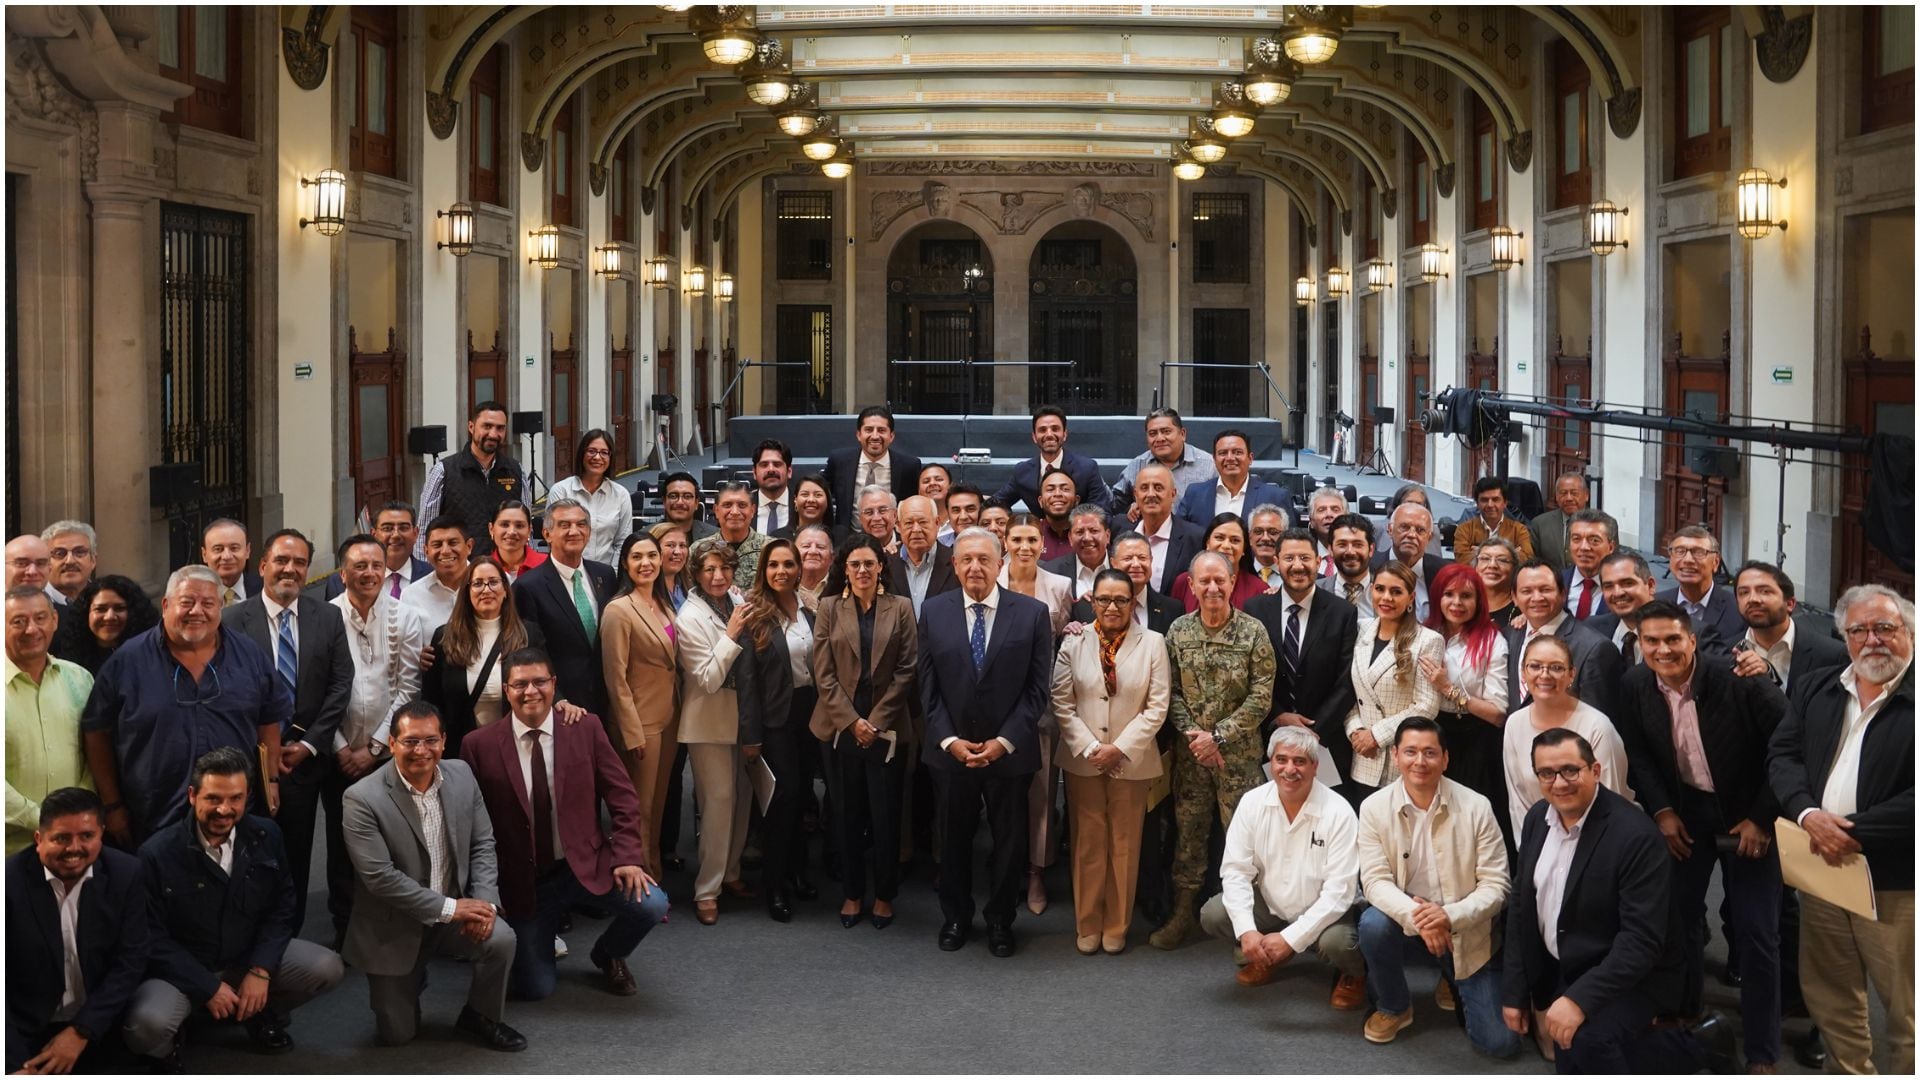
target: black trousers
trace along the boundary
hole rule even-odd
[[[905,749],[896,750],[892,761],[886,761],[888,744],[880,739],[864,750],[850,733],[840,735],[827,749],[826,767],[833,832],[837,840],[844,900],[864,901],[871,872],[874,900],[891,904],[897,895],[900,881],[900,821],[903,781],[910,764]]]
[[[1568,1048],[1555,1051],[1556,1073],[1610,1075],[1692,1073],[1708,1067],[1708,1061],[1701,1042],[1680,1028],[1651,1026],[1657,1008],[1652,999],[1636,987],[1608,1001],[1593,1004]],[[1556,995],[1564,994],[1567,983],[1555,973]]]
[[[662,815],[660,849],[662,853],[676,853],[684,799],[683,779],[685,775],[688,761],[688,745],[683,742],[678,745],[674,762],[670,773],[665,808]]]
[[[340,775],[330,749],[312,756],[280,781],[280,808],[274,819],[283,834],[296,894],[293,934],[298,937],[305,922],[318,813],[326,786]],[[327,807],[329,909],[336,904],[350,904],[353,877],[339,826],[341,807],[339,796],[335,795]],[[336,858],[345,865],[342,880],[336,880],[332,865]],[[346,925],[343,908],[334,921],[340,926]]]
[[[775,778],[775,792],[765,812],[761,840],[762,862],[762,891],[785,890],[790,877],[806,868],[807,861],[806,836],[801,827],[803,809],[812,802],[812,761],[818,743],[807,726],[817,695],[811,687],[795,688],[791,708],[785,724],[763,730],[762,756]]]
[[[992,842],[989,860],[988,898],[983,911],[989,925],[1011,925],[1028,864],[1028,795],[1032,781],[1032,773],[999,773],[989,768],[942,767],[931,768],[938,791],[938,804],[943,816],[940,840],[941,866],[939,894],[945,921],[969,923],[975,910],[972,886],[973,841],[984,807]]]
[[[1446,776],[1487,798],[1494,808],[1495,819],[1510,848],[1514,845],[1513,827],[1509,820],[1503,761],[1503,735],[1500,729],[1470,714],[1442,711],[1436,718],[1446,737],[1450,755]]]

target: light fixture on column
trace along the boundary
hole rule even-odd
[[[1193,181],[1203,178],[1206,172],[1205,166],[1183,151],[1177,151],[1173,159],[1172,172],[1175,177],[1184,181]]]
[[[1742,236],[1751,239],[1763,239],[1775,228],[1786,230],[1786,220],[1776,220],[1774,188],[1786,188],[1786,177],[1774,181],[1765,170],[1750,168],[1740,173],[1737,183],[1737,227]]]
[[[1590,250],[1597,255],[1606,256],[1618,247],[1627,247],[1624,219],[1628,210],[1603,199],[1589,205],[1587,213],[1587,238]]]
[[[1203,164],[1212,164],[1221,160],[1226,156],[1227,148],[1225,142],[1211,131],[1210,120],[1204,125],[1197,120],[1190,124],[1190,133],[1185,144],[1186,151],[1193,159]]]
[[[788,94],[784,101],[769,107],[776,124],[783,133],[799,139],[811,133],[825,118],[818,113],[818,92],[807,82],[789,77]]]
[[[1301,307],[1308,307],[1315,301],[1315,285],[1313,279],[1303,275],[1297,279],[1294,285],[1294,294],[1296,304]]]
[[[715,298],[722,303],[732,303],[735,296],[735,278],[731,273],[721,272],[714,277],[713,290]]]
[[[801,141],[801,149],[804,155],[811,160],[821,162],[831,159],[839,152],[841,144],[834,130],[835,125],[829,121],[818,124],[812,132]]]
[[[687,269],[683,274],[682,290],[689,296],[702,296],[707,292],[708,272],[706,266],[699,264],[695,264]]]
[[[1255,107],[1247,99],[1242,84],[1237,81],[1226,81],[1217,85],[1215,91],[1215,106],[1210,114],[1214,132],[1220,136],[1229,139],[1238,138],[1253,132],[1255,125]]]
[[[700,6],[690,14],[689,25],[699,36],[704,54],[713,63],[731,67],[741,64],[755,56],[759,43],[758,35],[754,32],[752,8],[744,5]]]
[[[1366,278],[1369,291],[1377,293],[1392,286],[1392,264],[1382,258],[1377,257],[1366,263]]]
[[[793,77],[791,69],[785,59],[784,48],[778,40],[769,38],[759,41],[754,57],[741,68],[741,78],[748,98],[760,105],[772,107],[782,105],[792,95]]]
[[[609,278],[617,277],[621,273],[622,261],[622,255],[619,246],[609,244],[595,249],[598,260],[596,272]]]
[[[1247,99],[1255,105],[1264,108],[1282,103],[1289,97],[1299,70],[1299,65],[1286,55],[1283,43],[1276,37],[1258,37],[1247,50],[1242,82]]]
[[[1334,56],[1344,31],[1352,26],[1352,5],[1288,5],[1287,27],[1282,34],[1284,51],[1289,58],[1303,65],[1324,64]]]
[[[1350,285],[1348,272],[1335,264],[1327,269],[1327,295],[1329,299],[1336,300],[1346,294]]]
[[[473,207],[466,202],[457,202],[445,211],[436,211],[436,218],[447,219],[446,240],[437,243],[437,247],[448,250],[454,257],[465,257],[472,252],[475,215]]]
[[[1430,242],[1420,245],[1420,274],[1424,282],[1430,283],[1448,275],[1445,264],[1446,249]]]
[[[313,189],[313,217],[298,220],[301,228],[312,225],[321,236],[334,236],[343,231],[345,222],[345,177],[340,171],[329,168],[322,171],[313,179],[301,178],[301,187]]]
[[[645,280],[648,285],[656,289],[670,288],[675,284],[674,261],[673,257],[661,255],[648,258],[645,263]]]
[[[1490,263],[1495,270],[1504,271],[1510,269],[1517,264],[1524,264],[1520,243],[1524,236],[1524,232],[1517,232],[1505,226],[1497,226],[1490,230]]]
[[[836,155],[821,163],[821,173],[828,178],[836,180],[844,179],[852,174],[854,163],[853,151],[851,147],[844,147]]]
[[[537,265],[544,270],[551,270],[557,268],[560,262],[559,249],[559,234],[556,226],[547,225],[530,232],[531,248],[528,261]]]

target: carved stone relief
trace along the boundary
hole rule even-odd
[[[985,217],[1001,235],[1020,235],[1025,233],[1040,215],[1065,201],[1065,196],[1055,192],[1032,190],[1000,191],[987,190],[967,193],[959,197],[961,204]]]
[[[869,240],[877,241],[894,221],[909,211],[927,204],[924,187],[920,189],[875,192],[871,198],[869,215],[870,229]],[[937,185],[943,189],[946,185]]]
[[[443,140],[451,137],[455,129],[459,112],[459,103],[437,91],[429,91],[427,95],[427,115],[430,129],[435,137]]]
[[[1525,172],[1530,164],[1533,151],[1533,133],[1529,131],[1522,131],[1515,134],[1507,143],[1508,156],[1512,168],[1517,172]]]
[[[643,213],[649,214],[653,213],[657,195],[657,188],[650,186],[643,186],[640,190],[640,200]]]
[[[1384,217],[1390,219],[1396,217],[1397,205],[1397,189],[1388,189],[1382,193],[1381,201]]]
[[[1640,121],[1643,101],[1642,89],[1636,87],[1618,92],[1606,102],[1610,129],[1616,137],[1624,139],[1632,136]]]
[[[590,166],[589,173],[589,181],[591,193],[597,197],[605,194],[610,172],[607,167],[596,164]]]
[[[1100,199],[1101,205],[1123,216],[1137,228],[1145,239],[1152,240],[1155,234],[1153,200],[1150,195],[1142,192],[1119,194],[1103,194]]]
[[[6,113],[9,121],[25,119],[49,122],[75,128],[80,143],[80,168],[82,181],[92,182],[98,179],[99,137],[97,112],[69,91],[50,69],[36,47],[26,39],[16,39],[8,43],[6,75]]]
[[[1755,38],[1757,58],[1763,74],[1774,83],[1787,83],[1799,72],[1809,51],[1812,38],[1812,12],[1789,20],[1781,6],[1762,6],[1759,10],[1767,29]]]
[[[1440,197],[1451,198],[1454,191],[1456,172],[1456,163],[1449,162],[1437,168],[1434,172],[1434,180],[1437,192]]]
[[[542,167],[546,146],[546,140],[534,134],[522,132],[521,137],[521,150],[524,164],[528,171],[539,171]]]
[[[319,39],[319,27],[324,18],[326,8],[315,6],[309,15],[306,26],[300,30],[289,27],[282,27],[283,53],[290,77],[300,89],[307,91],[318,90],[323,83],[329,66],[330,47]]]

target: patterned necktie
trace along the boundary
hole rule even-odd
[[[1294,603],[1289,605],[1282,650],[1282,656],[1291,677],[1297,677],[1298,673],[1300,642],[1299,616],[1302,610],[1300,604]]]
[[[870,460],[864,460],[863,469],[863,475],[859,487],[864,488],[873,484],[877,463]],[[859,492],[855,491],[856,500]]]
[[[1582,576],[1581,581],[1581,597],[1575,615],[1578,620],[1586,620],[1593,611],[1593,600],[1595,592],[1594,581],[1590,578]]]
[[[278,618],[278,639],[276,647],[276,670],[285,683],[290,694],[295,694],[297,679],[297,655],[292,634],[292,621],[293,613],[290,609],[283,609]]]
[[[225,586],[222,591],[222,607],[231,607],[236,601],[236,594],[234,588],[230,586]]]
[[[1271,588],[1274,584],[1278,572],[1276,567],[1265,567],[1260,569],[1259,575],[1264,584]]]
[[[402,591],[402,580],[398,571],[391,571],[389,577],[390,582],[389,593],[392,598],[400,598]]]
[[[985,626],[986,604],[977,602],[970,606],[975,617],[970,636],[970,646],[972,661],[976,675],[983,673],[986,650],[986,631]]]
[[[556,859],[553,844],[552,803],[540,730],[528,731],[526,737],[530,746],[532,788],[530,798],[533,820],[536,867],[542,871]]]
[[[1359,583],[1349,582],[1345,582],[1344,587],[1347,601],[1357,607],[1358,596],[1360,588]]]
[[[597,630],[597,619],[586,589],[586,573],[583,566],[573,573],[572,597],[584,631],[590,641],[595,637]]]

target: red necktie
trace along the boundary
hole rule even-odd
[[[1333,575],[1336,569],[1332,555],[1329,553],[1323,557],[1323,566],[1320,577],[1328,577]]]
[[[1595,589],[1593,579],[1583,577],[1581,597],[1575,614],[1577,619],[1584,620],[1592,613]]]

